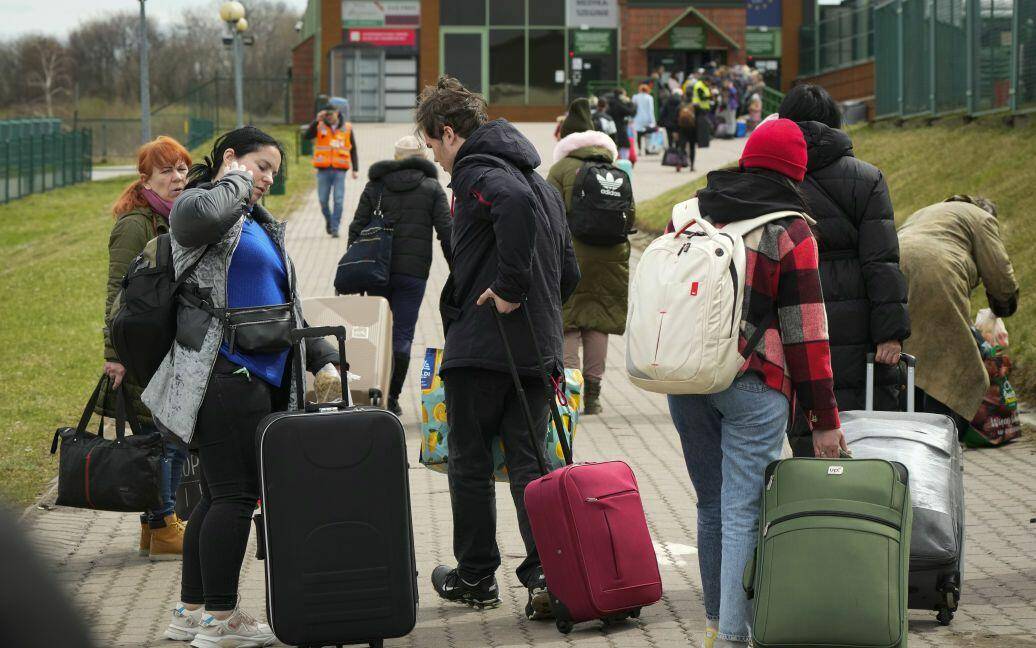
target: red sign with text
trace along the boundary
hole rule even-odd
[[[348,30],[348,43],[360,43],[378,46],[398,46],[411,47],[416,45],[416,31],[412,29],[391,29],[362,28]]]

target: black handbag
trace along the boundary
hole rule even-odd
[[[104,439],[102,422],[96,435],[86,430],[95,405],[108,382],[107,376],[102,376],[93,392],[76,428],[59,428],[54,435],[51,448],[51,455],[57,452],[59,441],[61,449],[59,467],[57,505],[81,508],[122,512],[144,512],[161,508],[161,461],[164,443],[159,432],[142,433],[134,412],[128,406],[122,389],[116,389],[116,412],[115,439]],[[127,419],[134,434],[128,436],[124,435]]]
[[[675,146],[670,146],[666,151],[661,162],[662,166],[684,167],[689,166],[688,158],[685,151]]]
[[[393,228],[387,221],[381,209],[382,198],[384,191],[382,187],[369,224],[360,233],[358,238],[351,244],[338,264],[334,284],[338,294],[359,294],[387,286],[389,282],[392,256]]]

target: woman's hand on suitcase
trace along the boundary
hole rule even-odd
[[[502,314],[508,314],[518,309],[520,305],[519,303],[512,303],[505,300],[494,293],[491,289],[487,289],[477,300],[476,305],[481,306],[491,299],[492,299],[498,312]]]
[[[876,362],[880,364],[891,365],[895,365],[899,363],[902,350],[902,346],[901,341],[893,340],[880,343],[877,347],[875,357]]]
[[[827,431],[813,430],[813,441],[815,456],[819,458],[839,458],[840,454],[840,450],[848,450],[844,435],[841,429],[836,429]]]

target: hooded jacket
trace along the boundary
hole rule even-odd
[[[442,367],[444,375],[455,368],[477,368],[508,372],[509,367],[489,303],[477,308],[476,301],[488,287],[506,301],[522,304],[518,311],[504,317],[504,325],[520,374],[532,377],[539,375],[539,360],[520,309],[527,309],[536,329],[537,341],[548,369],[560,373],[563,363],[562,304],[574,290],[580,275],[560,195],[534,171],[541,161],[533,145],[510,123],[503,119],[490,121],[473,132],[457,153],[452,173],[453,207],[453,267],[442,294],[440,305],[446,337]]]
[[[432,245],[433,229],[438,236],[446,261],[451,263],[451,250],[450,246],[451,222],[446,194],[439,182],[437,167],[429,160],[417,156],[400,160],[379,161],[370,167],[368,183],[360,196],[358,206],[348,232],[348,242],[351,246],[369,223],[380,195],[382,212],[393,228],[391,272],[427,280],[432,260]]]
[[[900,254],[893,209],[885,179],[877,168],[854,157],[852,142],[846,133],[817,122],[804,122],[799,124],[805,138],[808,152],[807,175],[801,186],[818,233],[821,281],[829,324],[836,395],[840,410],[863,409],[865,404],[866,356],[881,342],[907,339],[910,335],[910,322],[907,309],[907,284],[899,265]],[[875,408],[881,410],[898,410],[899,371],[897,367],[879,366],[876,370]]]

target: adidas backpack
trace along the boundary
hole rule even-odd
[[[671,216],[676,232],[656,238],[641,256],[631,286],[626,332],[628,376],[633,384],[647,391],[670,394],[710,394],[723,391],[732,384],[747,359],[738,349],[743,305],[745,300],[746,237],[760,237],[762,225],[787,217],[803,217],[802,213],[787,211],[777,212],[717,228],[701,217],[697,198],[675,205]],[[768,319],[754,333],[745,349],[754,349],[772,320]]]
[[[112,305],[108,323],[112,345],[130,377],[141,387],[146,386],[165,358],[175,339],[177,327],[177,295],[182,284],[194,271],[205,252],[176,281],[170,237],[167,232],[158,236],[148,242],[142,252],[131,262],[121,283],[122,287]]]
[[[625,242],[630,233],[633,201],[632,186],[629,174],[601,158],[585,160],[578,172],[575,179],[568,221],[573,237],[583,243],[596,246],[611,246]]]

